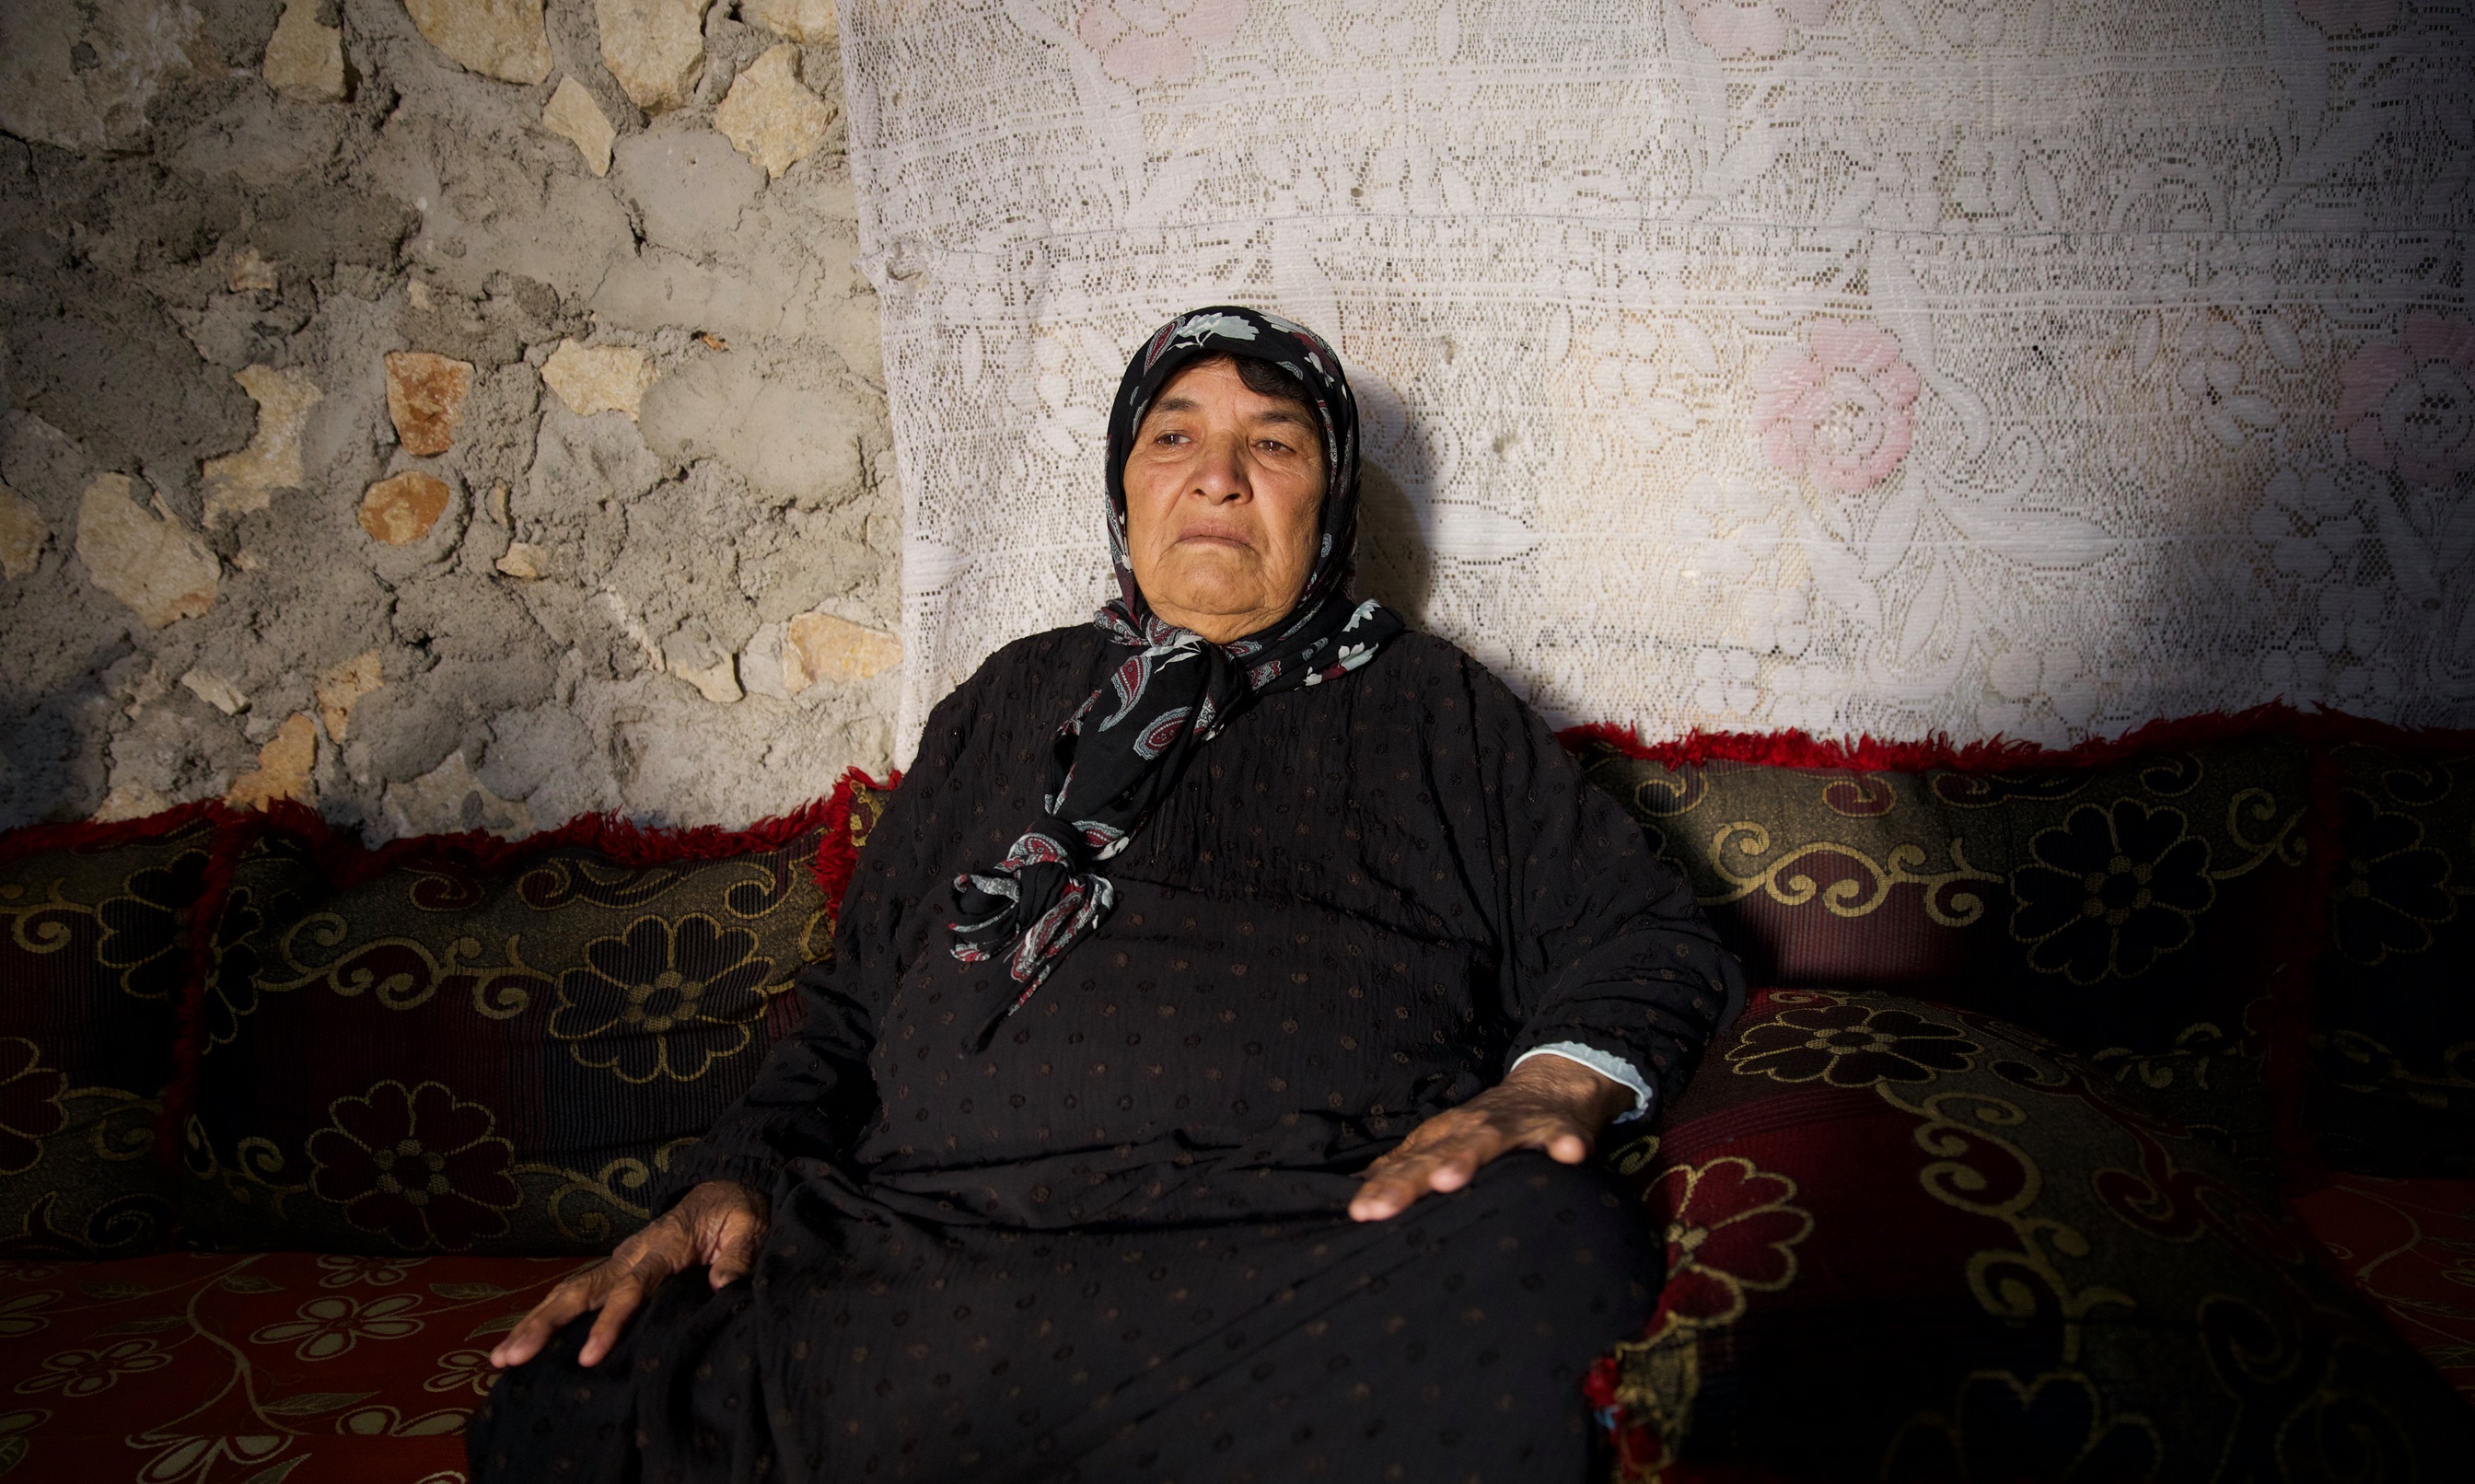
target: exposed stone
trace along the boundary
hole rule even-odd
[[[607,176],[616,132],[588,90],[570,75],[562,78],[542,114],[544,126],[575,143],[594,176]]]
[[[807,672],[789,646],[786,622],[775,621],[761,626],[743,648],[737,668],[738,677],[747,693],[790,700],[796,693],[790,683],[795,668],[803,690]]]
[[[834,109],[803,85],[798,77],[799,48],[786,41],[768,50],[739,74],[714,116],[715,127],[744,155],[766,171],[769,179],[778,179],[787,169],[815,151],[823,140],[835,117]]]
[[[306,103],[341,101],[347,96],[340,28],[321,25],[316,19],[321,0],[285,0],[283,12],[268,43],[260,71],[268,85],[281,96]]]
[[[154,702],[169,692],[170,685],[159,661],[149,658],[143,671],[135,676],[127,688],[128,701],[122,714],[131,720],[138,719]]]
[[[846,682],[869,678],[901,662],[903,653],[899,638],[818,611],[800,615],[789,620],[784,652],[785,683],[795,695],[821,680]]]
[[[121,474],[103,474],[86,484],[82,497],[75,550],[97,586],[135,610],[146,624],[157,628],[208,612],[215,599],[220,574],[219,561],[199,537],[184,528],[157,496],[152,514],[137,502],[135,481]]]
[[[330,741],[339,744],[348,740],[351,712],[357,701],[382,685],[380,654],[374,648],[321,672],[313,692]]]
[[[631,100],[649,112],[659,112],[684,103],[703,62],[702,17],[710,0],[594,0],[603,61]]]
[[[546,81],[552,63],[544,23],[543,0],[405,0],[406,7],[422,35],[441,52],[469,71],[509,82],[529,85]]]
[[[257,768],[236,778],[226,795],[226,803],[240,809],[263,808],[279,800],[307,800],[317,751],[317,734],[314,721],[307,713],[296,713],[285,719],[274,736],[260,749]]]
[[[204,522],[213,529],[233,517],[268,508],[275,491],[301,487],[304,482],[303,435],[311,408],[323,400],[323,391],[299,372],[253,364],[234,374],[234,378],[258,405],[257,426],[250,444],[238,452],[206,461],[203,467],[206,484]]]
[[[0,669],[23,705],[0,730],[0,828],[222,799],[241,775],[284,772],[259,751],[298,711],[317,733],[302,791],[343,828],[388,833],[388,795],[462,747],[473,776],[543,826],[593,810],[728,826],[797,807],[847,766],[892,763],[895,669],[853,685],[813,684],[786,620],[813,609],[889,631],[900,607],[900,533],[875,321],[837,114],[821,146],[775,182],[713,124],[733,82],[785,36],[708,2],[705,58],[678,107],[648,122],[600,65],[591,3],[543,8],[551,65],[535,85],[468,72],[420,35],[403,0],[0,0],[0,110],[71,145],[0,136],[0,234],[23,250],[0,264]],[[426,352],[474,368],[444,454],[401,452],[386,353]],[[413,471],[448,491],[429,532],[398,547],[358,523],[369,486]],[[619,362],[600,401],[639,416],[575,416],[540,375],[564,335]],[[772,620],[774,691],[793,646],[798,700],[751,699],[736,650]],[[840,109],[831,50],[803,50],[795,76]],[[463,798],[502,821],[516,817],[466,790],[419,827],[460,828]],[[427,512],[381,497],[380,534],[411,536]],[[610,127],[604,177],[591,171],[601,128],[569,109],[582,93]],[[149,59],[125,43],[150,27],[169,41]],[[128,474],[81,501],[99,472]],[[588,377],[566,389],[594,410]],[[711,653],[664,637],[694,631]]]
[[[26,576],[34,571],[50,532],[37,506],[6,486],[0,483],[0,575],[12,580]]]
[[[565,339],[540,369],[543,380],[575,414],[585,418],[603,411],[621,411],[632,420],[638,418],[643,396],[654,377],[649,361],[640,349],[620,345],[587,347]]]
[[[614,149],[614,180],[634,204],[645,241],[689,255],[728,254],[746,243],[739,225],[767,186],[762,170],[748,161],[717,131],[685,117],[669,117],[621,139]]]
[[[202,20],[197,12],[178,0],[90,0],[81,5],[14,0],[0,6],[0,131],[77,152],[122,151],[140,145],[148,128],[146,109],[165,79],[189,75],[194,69],[189,53]]]
[[[453,445],[454,433],[472,388],[475,368],[471,363],[426,352],[390,352],[385,357],[387,406],[402,447],[407,453],[427,457],[446,453]]]
[[[91,817],[96,823],[108,823],[147,816],[173,807],[174,801],[157,790],[141,782],[131,780],[113,783],[103,803]]]
[[[233,293],[278,290],[281,285],[278,266],[266,258],[253,246],[246,246],[230,257],[226,277],[227,286]]]
[[[204,669],[194,668],[181,676],[180,684],[203,701],[228,716],[233,716],[250,707],[250,699],[227,679]]]
[[[390,546],[406,546],[428,535],[452,502],[453,493],[446,483],[421,471],[405,471],[369,486],[356,515],[361,525],[372,537]]]
[[[792,41],[814,44],[834,43],[838,35],[837,16],[832,0],[745,0],[740,10],[744,18]]]
[[[524,803],[501,798],[478,780],[459,747],[430,772],[413,781],[389,786],[384,796],[385,822],[396,836],[485,830],[509,839],[532,833],[535,821]]]
[[[704,698],[717,704],[731,704],[742,698],[743,691],[737,680],[735,657],[715,643],[700,623],[670,634],[660,645],[666,669],[695,688]]]
[[[495,564],[495,570],[505,575],[522,580],[537,580],[547,572],[548,554],[541,547],[522,542],[514,542]]]

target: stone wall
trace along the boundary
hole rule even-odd
[[[815,797],[848,765],[886,766],[897,672],[898,534],[873,295],[859,276],[831,0],[89,0],[0,7],[0,824],[135,815],[196,797],[301,798],[375,838],[455,828],[528,829],[599,809],[669,821],[740,823]]]

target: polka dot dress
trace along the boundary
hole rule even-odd
[[[705,1142],[674,1162],[670,1190],[730,1178],[772,1191],[772,1228],[755,1274],[715,1295],[698,1271],[670,1283],[598,1368],[576,1366],[584,1321],[501,1384],[470,1431],[476,1479],[1523,1480],[1582,1477],[1591,1443],[1578,1382],[1590,1358],[1647,1318],[1662,1243],[1598,1171],[1515,1154],[1385,1223],[1353,1224],[1342,1212],[1363,1167],[1425,1118],[1475,1096],[1526,1048],[1574,1041],[1631,1063],[1666,1098],[1742,993],[1738,969],[1617,806],[1588,788],[1534,715],[1450,645],[1409,634],[1346,682],[1267,696],[1212,743],[1111,871],[1117,907],[984,1049],[972,1037],[1011,987],[997,964],[961,964],[945,951],[946,881],[1028,815],[1043,777],[1044,725],[1072,708],[1098,661],[1096,635],[1073,628],[1010,645],[943,704],[856,872],[833,960],[802,976],[808,1021]]]

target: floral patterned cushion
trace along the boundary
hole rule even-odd
[[[373,854],[325,837],[303,818],[263,831],[237,861],[195,1028],[196,1099],[182,1119],[186,1239],[215,1248],[306,1248],[337,1253],[560,1253],[600,1252],[647,1219],[647,1197],[674,1151],[695,1140],[747,1084],[796,1011],[792,976],[828,950],[842,874],[829,896],[816,870],[824,843],[866,834],[878,801],[846,786],[828,803],[737,837],[638,837],[594,822],[509,848],[464,839],[415,840]]]
[[[31,831],[8,838],[0,861],[0,1254],[96,1256],[151,1251],[164,1239],[172,1212],[173,1182],[158,1158],[155,1121],[173,1071],[178,1008],[194,961],[191,927],[219,835],[211,815],[194,809],[136,824]]]
[[[2339,794],[2338,853],[2328,900],[2329,945],[2316,978],[2312,1038],[2314,1086],[2307,1112],[2324,1160],[2339,1169],[2397,1177],[2475,1178],[2475,747],[2425,756],[2359,742],[2331,749]]]
[[[2256,735],[2101,764],[1991,772],[1944,766],[1875,771],[1713,761],[1672,767],[1604,737],[1575,737],[1587,774],[1628,807],[1670,862],[1684,872],[1755,984],[1879,990],[1969,1007],[2025,1025],[2096,1060],[2114,1082],[2218,1139],[2264,1173],[2277,1166],[2280,1140],[2266,1071],[2291,977],[2307,962],[2313,880],[2306,864],[2312,772],[2306,746],[2291,738]]]
[[[1654,1131],[1610,1155],[1670,1233],[1668,1279],[1647,1332],[1599,1364],[1591,1383],[1630,1479],[1788,1476],[1928,1480],[2450,1477],[2475,1447],[2475,1412],[2315,1259],[2315,1247],[2231,1160],[2182,1126],[2126,1099],[2106,1069],[1989,1015],[1871,993],[1764,990]]]
[[[490,1345],[577,1264],[574,1259],[368,1256],[290,1253],[257,1254],[172,1253],[101,1264],[0,1262],[0,1472],[12,1484],[88,1484],[100,1480],[314,1484],[459,1484],[464,1476],[463,1423],[494,1377],[485,1358]]]

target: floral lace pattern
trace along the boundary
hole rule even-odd
[[[1703,728],[2079,740],[2156,718],[2286,699],[2422,723],[2475,722],[2475,322],[2457,247],[2470,225],[2464,70],[2475,12],[2398,0],[1681,0],[1476,7],[1346,0],[1022,0],[1003,6],[871,9],[844,17],[864,266],[880,292],[891,411],[904,484],[902,752],[933,705],[1010,634],[1079,620],[1106,556],[1085,509],[1122,358],[1165,313],[1223,301],[1275,309],[1329,337],[1367,393],[1365,457],[1386,498],[1368,519],[1367,592],[1483,659],[1560,720],[1614,720],[1661,738]],[[2306,576],[2280,545],[2304,535],[2353,548],[2353,562]],[[2331,492],[2307,511],[2282,501],[2296,487]]]

